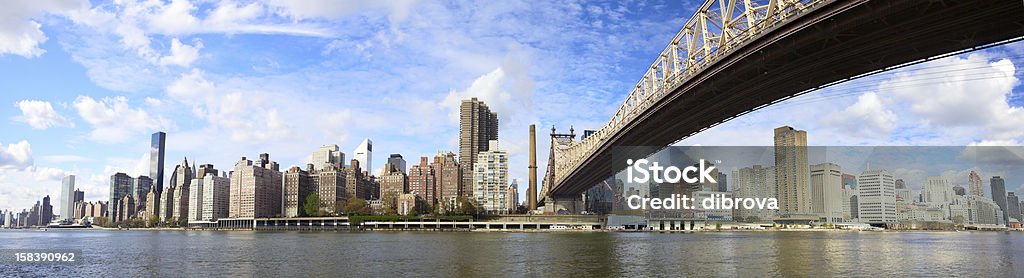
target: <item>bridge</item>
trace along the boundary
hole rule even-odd
[[[1017,0],[970,1],[841,0],[707,0],[690,18],[646,71],[608,122],[583,140],[553,134],[549,165],[542,184],[539,203],[546,203],[576,200],[582,192],[606,179],[626,165],[611,165],[611,151],[614,146],[666,146],[731,119],[792,97],[863,76],[931,59],[950,52],[971,50],[1024,36],[1024,2]],[[634,150],[630,157],[646,157],[656,150]]]

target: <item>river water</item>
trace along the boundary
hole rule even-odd
[[[471,232],[254,232],[178,231],[0,231],[0,249],[41,249],[64,248],[81,250],[83,261],[77,265],[0,265],[0,277],[34,276],[144,277],[161,276],[371,276],[393,277],[416,276],[443,277],[494,276],[593,277],[616,276],[740,276],[744,277],[787,276],[854,276],[858,277],[927,276],[1020,277],[1024,274],[1024,233],[1000,232],[750,232],[660,233],[563,232],[539,233]]]

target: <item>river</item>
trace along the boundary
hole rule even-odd
[[[394,277],[417,276],[441,277],[494,276],[594,277],[615,276],[738,276],[745,277],[784,276],[854,276],[858,277],[927,276],[1024,277],[1024,232],[726,232],[680,233],[546,232],[526,233],[487,232],[263,232],[173,231],[50,231],[0,231],[0,249],[43,249],[64,248],[81,250],[83,261],[77,265],[0,265],[0,276],[86,276],[90,277],[157,276],[371,276]]]

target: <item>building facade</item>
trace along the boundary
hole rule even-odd
[[[823,163],[810,166],[810,179],[812,207],[812,211],[820,216],[827,223],[844,222],[843,213],[843,207],[842,174],[840,165],[832,163]]]
[[[462,173],[462,185],[472,186],[474,183],[474,176],[475,160],[480,152],[489,151],[489,141],[498,139],[498,117],[496,113],[492,112],[486,104],[476,98],[472,98],[468,100],[463,100],[460,107],[459,162],[463,168]],[[467,197],[473,197],[473,190],[463,190],[460,193]]]
[[[892,174],[885,170],[869,170],[863,172],[858,178],[858,216],[863,222],[872,223],[883,223],[896,222],[896,211],[895,180]]]
[[[282,193],[283,175],[278,170],[277,163],[269,160],[269,155],[261,153],[259,161],[254,162],[243,157],[236,162],[230,177],[229,218],[250,218],[279,217],[282,213]]]
[[[491,140],[487,151],[483,151],[478,154],[475,162],[473,174],[473,194],[475,202],[489,213],[499,214],[508,213],[511,209],[508,207],[509,199],[507,188],[508,182],[508,152],[498,149],[498,140]]]
[[[779,208],[779,213],[783,215],[812,213],[811,208],[811,202],[808,192],[809,167],[808,160],[807,135],[806,131],[798,130],[788,126],[784,126],[774,129],[774,135],[776,179]]]

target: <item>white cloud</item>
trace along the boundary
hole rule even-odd
[[[30,142],[23,140],[14,144],[8,144],[6,148],[0,143],[0,169],[24,169],[33,166],[34,164]]]
[[[94,99],[88,96],[80,96],[72,103],[81,117],[93,127],[90,137],[91,140],[104,143],[114,143],[123,142],[131,136],[150,132],[160,129],[166,129],[171,127],[171,123],[160,116],[152,116],[144,109],[131,107],[126,97],[105,97],[99,100]]]
[[[27,123],[30,126],[35,129],[47,129],[51,127],[74,127],[74,123],[61,115],[54,110],[50,102],[34,100],[22,100],[15,103],[15,105],[21,110],[22,115],[16,118],[16,120]]]
[[[160,59],[159,64],[164,65],[175,65],[183,67],[188,67],[199,57],[199,49],[203,48],[202,41],[196,40],[193,45],[183,44],[177,37],[172,40],[171,52],[170,55],[165,56]]]
[[[861,137],[869,137],[873,136],[882,137],[888,137],[891,131],[896,127],[897,119],[896,115],[884,106],[876,93],[872,92],[867,92],[858,97],[857,102],[849,106],[842,110],[833,112],[825,116],[822,120],[825,127],[833,129],[838,133],[844,133]]]
[[[297,19],[316,18],[337,18],[374,10],[383,10],[388,12],[388,18],[392,21],[400,21],[405,19],[409,14],[410,10],[416,1],[410,0],[382,1],[370,1],[348,0],[337,1],[329,0],[270,0],[270,6],[276,8],[278,12]]]
[[[1020,107],[1010,106],[1007,98],[1019,81],[1015,76],[1015,65],[1008,59],[993,61],[983,54],[971,54],[966,57],[952,57],[929,63],[927,68],[895,74],[894,78],[881,82],[878,87],[879,94],[883,99],[897,106],[907,108],[894,110],[899,113],[907,114],[914,124],[933,128],[943,134],[970,140],[1004,140],[1024,136],[1024,110]]]
[[[56,0],[38,0],[36,1],[21,1],[5,2],[0,12],[0,55],[11,54],[27,57],[36,57],[45,53],[44,49],[40,48],[40,44],[45,43],[48,39],[41,29],[42,25],[37,21],[47,13],[61,14],[73,9],[89,5],[87,1],[69,0],[64,1]]]

